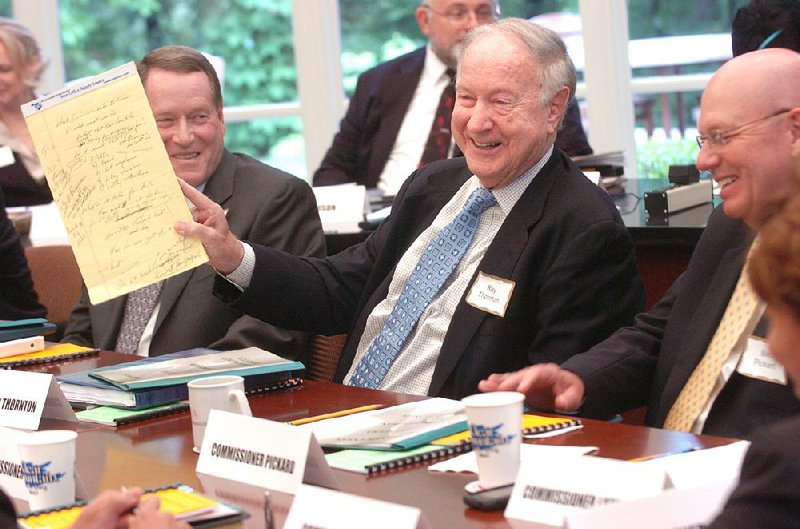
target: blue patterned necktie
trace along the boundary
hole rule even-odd
[[[404,286],[396,303],[379,334],[373,342],[357,367],[350,381],[351,385],[364,387],[375,388],[379,386],[422,314],[439,292],[460,262],[470,244],[478,226],[481,214],[488,208],[495,204],[495,198],[490,191],[484,188],[478,188],[471,194],[463,208],[452,222],[436,235],[424,252]]]

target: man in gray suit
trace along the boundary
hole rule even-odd
[[[171,46],[151,51],[137,66],[161,136],[176,174],[223,208],[232,232],[241,238],[298,255],[322,257],[325,253],[325,242],[311,188],[303,181],[242,154],[234,154],[224,148],[225,127],[220,83],[212,66],[202,54],[190,48]],[[68,321],[63,341],[106,349],[153,356],[196,347],[224,349],[258,346],[287,357],[302,357],[307,349],[308,335],[287,331],[246,316],[215,298],[211,292],[215,271],[206,264],[157,284],[95,306],[90,304],[85,287]],[[150,300],[151,307],[142,309],[141,300]]]

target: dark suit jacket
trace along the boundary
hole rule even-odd
[[[6,213],[3,192],[0,188],[0,320],[14,320],[45,316],[47,310],[39,303],[30,274],[27,261],[17,233]]]
[[[358,79],[357,87],[331,146],[313,177],[313,185],[329,185],[353,182],[371,188],[375,188],[392,149],[422,73],[426,51],[424,47],[402,56],[378,65],[362,74]],[[581,124],[579,110],[576,102],[572,101],[565,116],[563,125],[557,136],[556,145],[570,155],[591,154],[591,149]]]
[[[17,529],[16,512],[10,499],[0,488],[0,529]]]
[[[5,194],[6,206],[11,207],[40,205],[49,203],[53,201],[53,197],[46,180],[40,183],[34,180],[29,173],[18,154],[14,151],[14,163],[0,168],[0,186]]]
[[[516,282],[505,317],[494,316],[470,306],[462,299],[456,307],[434,371],[429,394],[457,398],[476,392],[478,381],[494,372],[508,372],[536,362],[561,361],[595,343],[629,321],[643,302],[643,291],[635,262],[633,243],[607,193],[590,183],[564,154],[557,150],[529,186],[503,223],[477,270]],[[385,296],[396,265],[407,249],[471,175],[463,157],[429,164],[412,175],[402,187],[389,218],[365,242],[326,259],[296,259],[271,249],[256,246],[256,264],[252,282],[236,301],[234,306],[275,324],[323,334],[349,333],[336,373],[336,381],[341,381],[350,367],[368,315]],[[218,293],[237,296],[218,279]]]
[[[753,437],[752,443],[743,461],[739,484],[731,495],[722,511],[707,529],[783,529],[800,526],[800,441],[800,418],[793,418],[758,431]]]
[[[562,366],[580,375],[586,385],[585,401],[581,409],[583,415],[602,417],[647,404],[646,425],[661,427],[672,405],[705,352],[723,314],[739,276],[754,234],[743,222],[726,217],[721,207],[713,212],[686,270],[665,295],[649,312],[637,316],[634,326],[622,329],[584,354],[575,356]],[[753,428],[800,412],[800,406],[790,387],[756,380],[734,373],[714,403],[704,427],[704,433],[726,436],[747,438]],[[765,325],[761,323],[756,331],[763,333]]]
[[[204,193],[228,211],[226,216],[232,232],[238,237],[252,240],[299,255],[325,256],[325,243],[312,190],[305,182],[242,154],[232,154],[226,150],[219,166],[208,182]],[[307,336],[302,333],[289,332],[258,321],[221,302],[211,294],[215,271],[206,264],[168,279],[161,292],[160,307],[150,348],[151,356],[197,347],[229,349],[251,346],[259,346],[280,355],[298,358],[303,356],[307,348]],[[127,297],[123,296],[95,306],[90,305],[85,286],[82,295],[70,316],[63,341],[113,350],[116,344]]]

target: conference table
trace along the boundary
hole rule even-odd
[[[243,526],[250,528],[268,528],[264,515],[264,490],[225,480],[210,480],[195,473],[198,456],[192,450],[192,431],[190,415],[187,411],[116,428],[90,423],[72,423],[44,420],[41,428],[65,428],[78,430],[76,470],[88,496],[93,497],[104,489],[135,485],[150,487],[179,482],[240,505],[252,514]],[[345,471],[333,470],[341,491],[419,508],[432,528],[501,528],[512,527],[501,512],[483,512],[466,507],[462,500],[464,485],[477,478],[472,474],[432,473],[423,463],[369,476]],[[731,439],[660,430],[636,425],[583,419],[584,428],[561,435],[525,442],[571,446],[598,446],[597,456],[624,459],[697,447],[712,447],[730,443]],[[389,406],[419,400],[425,397],[339,385],[322,381],[304,380],[300,387],[249,397],[253,416],[278,421],[288,421],[370,404]],[[33,371],[61,374],[119,363],[131,357],[120,353],[101,352],[98,356],[76,361],[26,368]],[[273,492],[271,506],[279,528],[291,504],[291,496]]]

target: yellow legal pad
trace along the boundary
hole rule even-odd
[[[522,431],[523,435],[533,435],[566,429],[572,427],[581,426],[581,422],[577,419],[566,417],[549,417],[530,414],[524,414],[522,420]],[[469,430],[465,430],[448,436],[443,437],[431,442],[432,445],[449,446],[456,446],[462,444],[470,443],[471,439]]]
[[[218,506],[218,502],[194,492],[188,487],[178,486],[145,493],[143,497],[154,494],[160,498],[160,509],[171,513],[180,519],[186,519],[211,510]],[[69,505],[62,508],[27,516],[18,520],[20,527],[34,529],[43,528],[58,529],[68,529],[77,519],[85,505]]]
[[[63,344],[52,344],[41,351],[21,354],[0,358],[0,366],[7,364],[20,364],[49,362],[84,356],[97,353],[97,349],[65,343]]]

